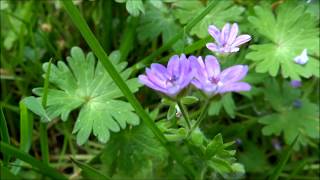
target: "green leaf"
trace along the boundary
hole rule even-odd
[[[215,4],[214,8],[210,12],[210,13],[203,18],[200,22],[191,29],[190,34],[192,35],[196,35],[200,38],[205,38],[208,34],[208,26],[213,25],[221,27],[227,22],[231,21],[235,22],[242,19],[241,15],[244,11],[244,8],[236,5],[231,1],[212,0]],[[192,18],[200,13],[205,8],[207,4],[205,6],[201,1],[195,0],[177,0],[173,4],[175,16],[177,17],[182,24],[187,24]]]
[[[231,164],[227,161],[223,159],[214,157],[215,158],[210,159],[207,163],[209,167],[213,169],[219,173],[222,174],[230,172],[234,171],[233,170]]]
[[[193,96],[186,96],[181,99],[182,104],[189,105],[193,104],[198,102],[199,100],[197,97]]]
[[[146,13],[142,16],[140,21],[140,25],[137,30],[138,32],[138,38],[141,42],[146,41],[151,41],[155,39],[160,35],[161,35],[163,44],[164,43],[166,43],[177,34],[180,32],[181,28],[175,22],[175,20],[168,8],[167,8],[163,5],[160,7],[155,7],[153,4],[149,3],[147,5],[147,9]],[[174,43],[173,48],[178,49],[176,48],[181,48],[183,44],[181,40],[180,40],[176,43]]]
[[[320,134],[319,125],[319,110],[317,105],[312,103],[307,100],[301,100],[301,107],[297,108],[291,106],[278,113],[274,113],[260,118],[258,122],[265,125],[262,130],[263,135],[279,135],[283,132],[285,142],[288,144],[292,143],[297,135],[300,134],[300,135],[295,146],[296,151],[301,145],[305,145],[309,142],[309,138],[319,139],[319,132]]]
[[[176,115],[176,109],[175,104],[171,105],[170,104],[167,114],[167,120],[169,120],[173,119]]]
[[[121,92],[106,72],[101,64],[96,62],[95,58],[92,53],[84,54],[80,48],[74,47],[71,51],[71,57],[67,57],[68,67],[64,62],[60,61],[56,65],[52,64],[49,82],[57,87],[56,89],[48,89],[47,110],[50,117],[56,117],[60,116],[63,121],[66,121],[71,111],[81,108],[72,133],[77,133],[77,142],[80,146],[85,143],[92,132],[98,139],[101,143],[106,143],[110,136],[110,131],[117,132],[125,128],[127,124],[135,125],[139,124],[139,118],[134,112],[130,104],[121,100],[116,99],[123,96]],[[118,64],[120,56],[113,52],[111,58],[117,69],[132,91],[137,91],[140,86],[136,79],[128,79],[131,69],[123,69],[127,66],[125,62]],[[42,95],[42,88],[33,90],[38,95]],[[46,62],[43,67],[46,72],[48,64]]]
[[[234,142],[224,143],[223,144],[223,139],[221,134],[219,133],[209,142],[205,150],[204,158],[205,158],[207,166],[209,167],[220,174],[224,176],[232,176],[239,175],[243,174],[244,169],[239,167],[240,164],[235,162],[236,159],[234,158],[235,152],[234,150],[229,150],[225,149],[227,148],[234,144]],[[235,173],[236,174],[231,174],[231,173]]]
[[[276,76],[280,70],[283,77],[289,77],[292,79],[299,79],[303,77],[309,78],[313,75],[319,77],[318,68],[319,70],[319,60],[309,56],[309,60],[307,64],[303,65],[298,64],[293,61],[294,57],[299,56],[306,47],[308,53],[319,57],[319,42],[318,44],[319,30],[317,27],[317,20],[308,13],[302,5],[296,5],[291,1],[287,1],[279,5],[274,16],[271,6],[266,5],[264,6],[256,6],[255,9],[256,16],[248,18],[250,22],[259,33],[269,41],[263,44],[255,45],[250,46],[251,52],[245,57],[257,62],[256,71],[260,73],[268,72],[271,76]]]
[[[107,171],[111,173],[113,168],[116,170],[115,174],[124,174],[128,177],[135,176],[143,167],[148,166],[149,160],[154,160],[153,163],[164,161],[167,156],[167,152],[154,137],[151,131],[143,124],[125,130],[120,133],[114,135],[106,145],[104,150],[101,156],[101,160],[103,163],[109,165],[114,163],[115,167],[107,166]],[[109,175],[113,177],[112,173]],[[142,178],[145,179],[146,177]]]
[[[37,98],[33,96],[31,96],[23,99],[22,101],[26,106],[26,107],[34,113],[41,117],[41,119],[43,122],[47,122],[51,121],[51,120],[50,116],[49,116],[44,108],[41,103],[41,99]]]
[[[219,101],[216,100],[211,102],[209,107],[208,114],[211,115],[218,115],[220,112],[222,107],[231,118],[234,118],[235,116],[236,107],[234,101],[232,97],[232,93],[228,93],[224,95],[223,95]]]
[[[94,168],[86,164],[71,158],[72,162],[73,162],[79,167],[82,169],[83,176],[86,178],[93,179],[106,180],[111,179],[100,172],[98,171]]]
[[[145,11],[144,6],[142,0],[116,0],[116,2],[121,3],[126,3],[126,8],[129,13],[133,16],[139,16],[141,12],[143,15]]]

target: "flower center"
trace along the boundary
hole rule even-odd
[[[178,80],[178,77],[174,75],[170,77],[166,82],[166,84],[175,85],[177,80]]]
[[[210,80],[209,81],[213,84],[214,84],[218,86],[222,86],[224,84],[221,82],[219,77],[212,77],[208,79]]]

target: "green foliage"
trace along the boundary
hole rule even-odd
[[[121,100],[116,99],[122,96],[121,92],[108,75],[100,63],[95,64],[96,62],[92,53],[88,53],[86,57],[80,48],[74,47],[71,51],[71,57],[67,58],[69,68],[64,62],[59,61],[57,67],[56,65],[52,65],[49,81],[58,88],[50,88],[48,91],[47,112],[51,118],[60,116],[63,121],[66,121],[71,111],[80,108],[80,111],[72,133],[77,133],[77,142],[80,146],[85,143],[89,137],[92,131],[99,141],[104,143],[107,142],[110,136],[110,131],[117,132],[125,128],[127,123],[133,125],[139,124],[139,117],[133,112],[133,108],[127,103]],[[131,70],[129,69],[124,70],[126,63],[118,63],[119,56],[115,52],[111,57],[113,63],[117,66],[117,70],[121,72],[122,78],[126,80],[132,91],[137,91],[140,85],[138,83],[136,79],[128,79]],[[38,88],[33,91],[38,95],[42,95],[42,88]],[[46,62],[43,67],[45,71],[48,64]]]
[[[247,58],[257,62],[256,71],[261,73],[266,72],[273,76],[276,76],[280,70],[283,77],[289,77],[292,79],[300,79],[302,76],[307,78],[313,75],[319,77],[318,68],[319,70],[319,60],[309,56],[309,61],[307,64],[303,65],[296,64],[293,60],[296,56],[300,55],[305,47],[307,50],[309,55],[314,55],[319,56],[319,30],[317,27],[318,22],[308,13],[306,11],[303,5],[297,6],[293,2],[281,4],[276,10],[275,15],[273,13],[271,7],[267,5],[261,6],[256,6],[255,9],[256,16],[249,17],[249,21],[260,34],[270,42],[250,46],[251,52],[246,56]]]
[[[214,0],[216,4],[214,8],[210,12],[207,16],[206,16],[196,25],[191,29],[190,34],[198,36],[200,38],[205,38],[208,34],[208,25],[215,25],[221,28],[226,22],[231,21],[238,21],[242,19],[241,15],[244,11],[244,8],[233,4],[232,1],[226,0],[227,1]],[[204,9],[206,5],[204,5],[201,1],[193,0],[176,0],[173,4],[175,17],[176,16],[182,24],[187,24],[192,18],[200,13]]]
[[[82,169],[82,173],[85,178],[104,180],[109,180],[110,178],[106,176],[92,167],[87,164],[80,162],[74,159],[71,159],[76,165]]]
[[[126,8],[129,13],[133,16],[139,16],[141,12],[143,15],[145,11],[144,6],[142,0],[115,0],[116,2],[121,3],[126,3]]]
[[[273,134],[278,136],[283,133],[285,142],[290,145],[296,137],[300,135],[295,146],[295,149],[298,149],[300,145],[307,145],[309,141],[309,138],[319,139],[319,122],[319,110],[317,105],[313,103],[306,99],[298,100],[299,96],[299,91],[290,87],[288,82],[284,82],[281,87],[278,83],[274,81],[269,81],[266,85],[265,97],[272,107],[277,112],[261,117],[258,122],[265,125],[261,132],[265,135],[271,135]]]
[[[227,150],[226,148],[230,147],[233,143],[234,142],[224,143],[223,142],[222,135],[218,134],[209,142],[205,150],[205,157],[207,157],[207,165],[215,171],[222,175],[224,175],[227,173],[231,173],[235,171],[235,170],[239,170],[241,171],[236,173],[244,173],[244,169],[241,170],[237,168],[238,164],[234,165],[235,157],[234,159],[235,151],[233,150]]]
[[[236,108],[235,103],[232,97],[232,94],[230,93],[228,93],[224,95],[219,99],[221,100],[213,100],[210,104],[208,111],[208,114],[211,115],[219,115],[220,112],[222,107],[228,115],[232,118],[236,117],[235,116],[235,112]]]
[[[150,178],[150,173],[144,174],[147,175],[143,177],[144,173],[148,172],[157,164],[161,164],[163,160],[165,160],[167,156],[167,152],[155,138],[151,131],[143,124],[132,128],[128,128],[120,133],[114,135],[110,141],[106,145],[106,147],[101,156],[101,161],[108,167],[106,167],[108,174],[114,178],[114,176],[120,179],[129,178],[135,178],[139,179]],[[108,166],[112,164],[114,166]]]
[[[147,41],[145,40],[151,41],[155,39],[156,39],[160,34],[162,38],[162,42],[165,43],[177,34],[181,29],[181,27],[175,23],[175,20],[170,11],[163,3],[159,2],[159,4],[151,3],[146,4],[147,11],[146,11],[145,15],[142,16],[140,21],[140,25],[137,30],[138,32],[138,39],[142,42]],[[181,47],[182,46],[182,42],[180,39],[173,47],[176,49]]]

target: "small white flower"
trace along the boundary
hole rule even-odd
[[[307,55],[307,49],[304,49],[302,53],[298,56],[297,55],[294,59],[294,63],[295,61],[298,65],[299,64],[303,65],[307,63],[309,59]]]

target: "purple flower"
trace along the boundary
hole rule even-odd
[[[226,24],[225,24],[221,31],[215,26],[214,25],[210,25],[208,29],[209,34],[214,38],[216,43],[207,43],[206,45],[208,49],[214,52],[217,52],[222,54],[235,52],[239,51],[239,46],[251,40],[251,36],[246,34],[242,35],[240,35],[237,37],[239,29],[237,23],[233,23],[232,26],[228,23]]]
[[[177,55],[171,57],[168,63],[167,68],[161,64],[155,63],[151,64],[151,68],[146,68],[146,75],[139,75],[139,82],[155,90],[165,94],[171,97],[175,97],[181,90],[188,86],[191,81],[193,77],[193,74],[191,70],[189,61],[183,53],[180,57]]]
[[[213,56],[210,55],[205,57],[205,63],[201,56],[197,58],[193,56],[189,57],[191,65],[195,70],[194,75],[194,79],[191,83],[199,89],[203,90],[208,96],[212,96],[216,94],[222,94],[228,92],[233,92],[248,91],[252,88],[248,83],[242,82],[238,82],[245,77],[248,71],[248,66],[244,65],[236,65],[228,68],[220,72],[220,66],[218,60]]]
[[[309,59],[307,55],[307,49],[304,49],[300,55],[295,57],[294,59],[294,63],[295,62],[298,64],[303,65],[307,63]]]
[[[297,88],[301,86],[301,81],[297,80],[292,80],[290,83],[290,84],[293,88]]]

